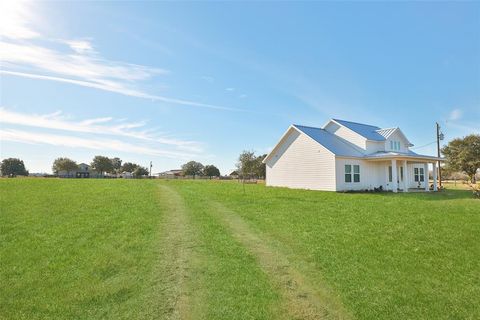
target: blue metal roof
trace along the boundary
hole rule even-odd
[[[336,155],[343,156],[362,157],[365,155],[359,151],[352,146],[347,142],[333,134],[323,129],[319,128],[305,126],[299,125],[293,125],[293,126],[313,139],[319,143],[330,151]]]
[[[362,136],[369,140],[378,141],[386,141],[385,137],[378,133],[379,132],[376,131],[381,129],[380,127],[364,124],[353,122],[337,119],[331,119],[333,120],[357,133]]]

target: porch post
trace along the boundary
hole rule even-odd
[[[431,163],[433,164],[433,191],[438,191],[437,186],[437,163],[435,162]]]
[[[403,176],[404,192],[408,192],[408,190],[409,180],[408,182],[409,174],[407,165],[407,161],[405,159],[403,162]]]
[[[392,180],[393,192],[398,192],[398,183],[397,170],[396,159],[392,159],[391,161],[392,171]]]
[[[424,163],[424,177],[425,187],[425,191],[429,192],[429,176],[428,167],[428,163]]]

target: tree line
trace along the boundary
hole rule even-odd
[[[446,174],[464,173],[468,176],[472,183],[476,183],[476,173],[480,168],[480,135],[476,134],[472,134],[462,138],[453,139],[446,145],[441,150],[446,159],[446,163],[442,168]],[[149,174],[148,169],[132,162],[127,162],[123,163],[119,157],[111,158],[103,156],[95,156],[90,165],[93,170],[103,175],[107,173],[114,174],[119,174],[125,172],[130,173],[137,177]],[[266,174],[266,167],[263,161],[267,154],[257,155],[252,151],[243,151],[239,156],[236,164],[237,170],[236,172],[239,177],[244,179],[255,178],[265,178]],[[194,161],[190,161],[182,165],[183,174],[187,176],[200,176],[215,177],[220,176],[220,171],[215,165],[203,165],[202,163]],[[1,176],[28,176],[29,172],[25,167],[23,160],[16,158],[8,158],[2,160],[0,166]],[[78,169],[78,165],[75,161],[68,158],[63,157],[55,159],[51,169],[56,174],[61,171],[71,172]]]
[[[144,176],[149,174],[148,169],[137,164],[130,162],[121,163],[123,162],[119,157],[109,158],[105,156],[96,155],[93,159],[90,165],[93,171],[97,172],[101,175],[110,174],[120,174],[125,172],[133,174],[133,176],[139,177]],[[76,161],[65,157],[61,157],[56,159],[55,159],[52,166],[52,170],[55,175],[59,175],[59,172],[64,171],[68,173],[78,170],[79,167]]]
[[[193,176],[194,179],[197,176],[204,176],[212,178],[213,177],[218,177],[220,176],[220,172],[218,168],[216,166],[212,165],[205,165],[205,167],[202,163],[195,161],[189,161],[181,166],[182,172],[184,176]]]
[[[253,151],[243,151],[239,156],[236,164],[237,170],[233,173],[237,173],[238,176],[243,179],[256,178],[265,178],[266,172],[266,167],[263,161],[267,154],[256,156]],[[216,177],[220,176],[220,171],[215,165],[203,165],[202,163],[195,161],[189,161],[181,166],[182,172],[184,176],[191,176],[194,178],[197,176]]]

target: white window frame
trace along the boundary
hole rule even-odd
[[[424,168],[420,167],[415,167],[414,170],[414,181],[417,182],[424,182],[425,180],[425,175]]]
[[[361,179],[361,175],[360,166],[359,164],[345,164],[344,167],[344,179],[345,183],[360,183]],[[347,172],[347,168],[349,168],[349,172]],[[358,179],[358,181],[354,180]],[[349,177],[348,179],[346,178]],[[349,181],[346,180],[351,180]]]
[[[401,145],[400,141],[392,140],[390,140],[390,150],[396,151],[400,151],[401,149]]]
[[[352,183],[353,179],[353,169],[351,164],[345,164],[344,169],[344,179],[345,183]],[[348,176],[350,181],[347,181],[347,176]],[[349,168],[349,172],[347,172],[347,167]]]
[[[360,183],[361,179],[360,174],[360,165],[353,165],[353,182],[356,183]],[[358,176],[358,181],[355,181],[357,176]],[[354,169],[358,169],[358,172],[354,172],[357,171]]]

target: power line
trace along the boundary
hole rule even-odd
[[[434,141],[432,142],[431,142],[427,144],[424,145],[411,148],[412,149],[417,149],[425,147],[433,144],[437,142],[438,141]]]

